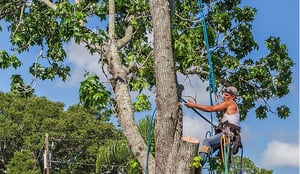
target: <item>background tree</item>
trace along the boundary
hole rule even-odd
[[[0,142],[1,149],[0,154],[1,164],[1,168],[9,173],[20,173],[24,172],[35,173],[40,173],[44,170],[43,157],[45,145],[45,133],[49,133],[49,140],[50,144],[49,148],[52,155],[51,163],[52,169],[51,173],[95,173],[95,163],[97,156],[98,148],[105,145],[106,141],[119,137],[120,132],[116,131],[115,126],[105,121],[107,118],[103,117],[93,110],[87,110],[79,106],[71,106],[67,111],[63,111],[64,103],[52,102],[43,97],[20,98],[12,94],[0,93],[1,102],[0,105]]]
[[[28,150],[25,150],[16,152],[15,153],[13,157],[10,161],[8,165],[8,169],[7,173],[12,174],[15,173],[25,174],[28,173],[37,174],[41,173],[41,172],[38,166],[36,166],[36,160],[32,158],[32,152]],[[2,172],[5,173],[6,173],[6,172]]]
[[[232,158],[229,170],[230,173],[236,174],[243,173],[252,174],[256,173],[261,174],[272,174],[273,172],[274,171],[270,170],[264,168],[260,168],[255,165],[249,158],[245,157],[242,158],[242,164],[241,161],[241,156],[237,155],[233,155]],[[212,158],[213,172],[220,174],[224,173],[225,166],[224,165],[220,157],[219,157],[216,156]],[[205,167],[201,170],[203,171],[208,170],[212,169],[211,168],[204,166]]]
[[[262,168],[257,167],[249,158],[245,157],[243,157],[242,171],[246,173],[250,173],[265,174],[272,174],[273,172],[274,171]],[[233,173],[239,173],[240,169],[241,169],[240,166],[241,159],[240,156],[233,156],[233,158],[230,170]]]
[[[196,1],[150,1],[151,7],[151,16],[148,1],[101,1],[89,0],[72,2],[67,0],[57,1],[42,0],[22,1],[12,0],[14,1],[0,1],[0,18],[6,21],[10,35],[12,46],[12,51],[1,50],[1,68],[13,67],[18,68],[20,64],[19,54],[34,47],[42,50],[34,60],[30,70],[34,79],[53,79],[59,76],[63,81],[69,76],[70,68],[64,64],[66,53],[63,48],[63,44],[69,42],[73,39],[77,43],[85,43],[89,51],[100,55],[100,63],[105,65],[107,76],[111,89],[95,80],[95,76],[87,76],[87,86],[80,91],[83,104],[95,107],[100,103],[103,110],[111,109],[119,122],[133,152],[143,169],[145,169],[146,146],[135,124],[134,113],[151,107],[147,97],[141,93],[146,89],[151,89],[155,86],[157,90],[157,113],[156,118],[160,125],[156,125],[156,139],[161,141],[156,141],[156,152],[157,172],[177,169],[178,165],[172,164],[178,154],[173,153],[179,146],[182,130],[180,107],[178,108],[176,76],[175,72],[178,71],[186,75],[191,74],[198,74],[201,80],[207,80],[208,68],[204,46],[201,26],[199,22],[199,8]],[[241,98],[240,103],[241,113],[244,120],[249,109],[254,108],[258,100],[260,106],[256,108],[257,118],[265,118],[268,111],[275,112],[268,105],[268,99],[280,98],[288,93],[291,80],[291,68],[293,64],[287,53],[287,47],[280,43],[280,38],[270,37],[265,42],[270,54],[260,58],[247,58],[248,53],[259,48],[251,32],[251,26],[256,10],[250,7],[240,7],[241,0],[226,0],[213,3],[205,1],[204,9],[209,9],[206,17],[217,85],[220,89],[227,84],[231,84],[239,88]],[[276,114],[281,118],[286,118],[290,110],[284,105],[277,108]],[[19,92],[31,91],[22,83],[22,79],[17,80],[21,85],[12,88]],[[91,27],[95,20],[106,21],[109,27],[96,26]],[[149,164],[149,172],[153,173],[155,164],[154,157],[150,155]],[[146,34],[154,32],[154,52]],[[130,94],[133,90],[141,94],[137,98],[133,103]],[[111,91],[110,95],[102,95],[109,93],[104,91]],[[163,11],[156,11],[155,7]],[[160,7],[154,6],[160,3]],[[88,83],[90,79],[94,83]],[[169,105],[164,104],[168,101]]]

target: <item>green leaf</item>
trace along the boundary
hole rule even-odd
[[[80,83],[80,87],[79,92],[80,103],[83,104],[84,107],[88,108],[92,108],[94,107],[101,111],[102,110],[108,109],[110,98],[111,93],[107,90],[105,88],[99,81],[99,77],[97,75],[93,74],[91,74],[87,72],[85,75],[86,79]]]
[[[285,105],[283,105],[279,107],[278,106],[277,110],[279,118],[286,119],[289,115],[291,112],[289,108]]]
[[[259,106],[255,111],[256,113],[256,117],[260,119],[266,119],[267,117],[267,113],[266,115],[267,111],[267,107],[265,106],[261,106],[263,105]]]

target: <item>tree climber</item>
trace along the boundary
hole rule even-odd
[[[185,105],[190,108],[195,108],[206,112],[210,112],[223,111],[224,113],[223,117],[219,120],[220,124],[216,127],[215,128],[215,135],[206,139],[202,142],[202,146],[200,147],[199,154],[201,157],[201,164],[203,167],[209,154],[212,149],[212,153],[213,152],[219,148],[221,143],[221,138],[225,131],[229,130],[228,132],[232,134],[234,138],[233,143],[232,153],[235,154],[237,153],[239,147],[241,147],[241,139],[239,133],[240,129],[239,125],[240,119],[239,109],[235,101],[236,98],[238,94],[238,92],[236,88],[232,86],[225,88],[223,96],[225,100],[221,103],[213,106],[205,105],[201,105],[191,101],[188,101]]]

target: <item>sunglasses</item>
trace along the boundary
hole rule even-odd
[[[227,97],[230,96],[232,96],[232,94],[224,93],[223,95]]]
[[[233,95],[233,92],[229,89],[225,88],[224,91],[224,92],[229,94],[232,95]]]

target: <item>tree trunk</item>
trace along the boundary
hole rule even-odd
[[[194,173],[194,169],[191,170],[190,166],[191,162],[192,164],[193,158],[198,151],[199,145],[199,141],[196,139],[192,137],[183,137],[181,142],[177,157],[177,162],[178,168],[177,166],[176,174],[184,174],[182,173],[188,174],[192,174]]]
[[[112,75],[111,84],[115,93],[115,98],[117,105],[118,114],[115,118],[121,123],[122,131],[126,137],[129,142],[129,146],[135,156],[141,165],[142,169],[146,169],[146,163],[147,147],[140,133],[139,132],[134,119],[134,114],[131,103],[131,97],[129,91],[127,80],[127,73],[126,68],[122,66],[122,62],[118,54],[117,42],[115,39],[115,20],[114,22],[115,7],[114,0],[109,0],[109,11],[110,15],[109,24],[109,40],[107,44],[104,48],[105,52],[105,56],[108,61],[108,69],[110,74]],[[148,162],[148,168],[149,172],[154,173],[155,165],[154,157],[150,154]]]
[[[180,103],[178,99],[177,84],[176,73],[173,55],[171,31],[171,11],[170,7],[172,8],[173,1],[168,2],[167,0],[150,0],[150,9],[152,17],[154,36],[154,52],[156,76],[156,108],[157,106],[156,118],[155,163],[155,172],[158,174],[172,174],[177,172],[183,172],[180,174],[190,173],[189,163],[196,154],[195,146],[194,142],[191,146],[189,141],[181,142],[182,132],[182,111]],[[178,165],[178,159],[184,156],[187,157],[182,160],[180,165]]]
[[[171,36],[171,24],[168,1],[166,0],[150,0],[150,9],[152,17],[154,36],[154,52],[156,75],[156,83],[157,87],[156,94],[156,105],[157,109],[156,120],[156,132],[155,159],[156,165],[155,172],[159,174],[160,173],[170,173],[171,168],[171,164],[170,157],[174,144],[174,140],[175,134],[181,133],[175,129],[178,123],[178,107],[177,102],[178,102],[175,73],[174,66],[172,45]]]
[[[116,99],[118,112],[117,119],[120,123],[124,134],[129,142],[129,145],[133,153],[139,162],[143,170],[148,166],[148,174],[158,174],[163,173],[170,174],[178,172],[182,174],[189,173],[189,164],[195,154],[195,144],[188,141],[181,141],[182,135],[182,108],[178,100],[177,83],[173,55],[171,33],[171,26],[170,9],[171,5],[165,0],[158,1],[156,0],[151,0],[150,5],[153,22],[154,36],[154,52],[157,90],[156,93],[156,105],[157,109],[156,116],[156,143],[155,147],[156,157],[150,156],[147,164],[145,164],[146,159],[147,147],[137,129],[134,119],[134,114],[131,103],[131,99],[127,82],[127,70],[123,65],[118,53],[118,44],[115,38],[115,20],[114,22],[115,7],[114,0],[109,0],[109,40],[104,48],[104,54],[108,61],[108,70],[112,77],[111,82]],[[177,164],[180,160],[180,165]]]

